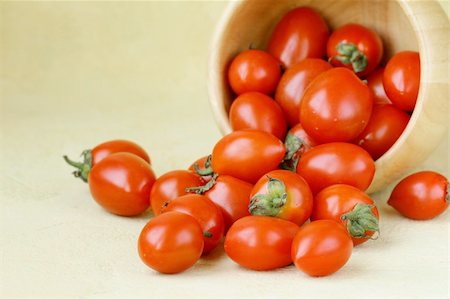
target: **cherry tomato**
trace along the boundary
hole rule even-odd
[[[296,170],[308,183],[313,194],[316,194],[325,187],[336,184],[347,184],[355,187],[363,191],[367,189],[372,181],[375,171],[375,163],[369,154],[363,149],[356,145],[348,143],[340,143],[338,142],[319,145],[313,148],[302,155],[297,166]]]
[[[131,141],[125,140],[113,140],[106,142],[102,143],[96,146],[92,149],[85,150],[82,152],[83,162],[77,162],[70,160],[67,156],[63,156],[66,162],[72,166],[78,169],[72,173],[75,175],[73,176],[81,178],[84,182],[88,181],[89,172],[93,166],[94,166],[106,157],[112,154],[122,152],[126,152],[137,155],[143,159],[150,164],[150,159],[148,155],[144,149],[137,144]]]
[[[310,82],[321,73],[332,68],[330,64],[321,59],[311,58],[307,58],[287,69],[281,78],[275,93],[275,99],[282,108],[288,122],[291,127],[299,123],[299,115],[300,103],[306,89]]]
[[[245,181],[226,175],[222,175],[218,176],[216,175],[209,184],[202,187],[192,188],[192,191],[203,194],[213,202],[214,202],[221,211],[224,219],[225,227],[225,232],[228,231],[229,227],[236,221],[241,218],[250,215],[248,208],[250,196],[253,185]]]
[[[365,242],[371,238],[375,232],[379,232],[378,220],[379,216],[378,210],[373,200],[362,191],[350,185],[337,184],[328,187],[322,190],[315,196],[313,209],[311,217],[311,221],[326,219],[334,220],[340,223],[345,227],[352,238],[354,246],[358,245]]]
[[[164,204],[169,201],[181,196],[187,194],[186,188],[196,186],[200,186],[204,184],[200,176],[190,171],[186,170],[175,170],[166,173],[158,178],[155,182],[152,188],[150,195],[150,201],[153,211],[155,215],[159,215]]]
[[[257,50],[247,50],[242,52],[237,56],[232,61],[228,71],[228,80],[233,91],[238,95],[243,93],[252,91],[259,92],[266,94],[272,94],[275,90],[281,76],[280,62],[265,51]]]
[[[414,109],[419,90],[420,82],[420,57],[418,52],[408,51],[404,51],[396,54],[389,60],[385,68],[383,78],[383,82],[386,93],[394,105],[403,110],[407,111],[411,111]]]
[[[171,211],[160,215],[152,219],[145,225],[140,234],[138,241],[138,250],[140,257],[145,264],[151,268],[159,272],[169,274],[181,272],[191,267],[199,260],[204,246],[202,230],[198,222],[190,215],[175,211]]]
[[[262,175],[272,170],[277,169],[285,154],[285,148],[282,142],[277,138],[271,134],[262,131],[248,130],[235,131],[225,136],[217,142],[213,149],[212,156],[212,166],[215,172],[226,175],[230,175],[240,179],[254,184]]]
[[[292,222],[277,218],[262,216],[248,216],[240,219],[233,224],[229,230],[225,238],[224,247],[226,254],[235,262],[243,267],[255,270],[269,270],[283,267],[292,263],[291,254],[291,247],[292,241],[299,228],[299,227]]]
[[[108,156],[102,160],[90,170],[88,180],[91,194],[98,204],[111,213],[123,216],[134,216],[140,214],[146,210],[150,205],[149,198],[150,192],[155,180],[155,175],[148,162],[133,154],[127,153],[116,153]]]
[[[303,128],[303,127],[300,123],[295,126],[289,130],[285,139],[286,153],[281,166],[284,169],[290,170],[295,172],[298,162],[298,161],[302,154],[318,144],[318,143],[309,136]]]
[[[306,132],[316,141],[322,143],[341,141],[350,141],[357,137],[364,129],[369,121],[372,110],[373,102],[372,94],[367,86],[352,72],[345,68],[334,68],[320,74],[312,81],[307,89],[301,102],[300,113],[300,120]]]
[[[286,170],[274,170],[264,175],[255,185],[251,193],[250,198],[249,210],[252,215],[269,216],[276,217],[290,221],[300,226],[310,217],[313,206],[313,197],[310,188],[304,179],[297,174]]]
[[[196,173],[201,177],[203,181],[208,182],[212,179],[213,171],[211,165],[211,155],[209,155],[200,158],[190,165],[188,169],[189,170]]]
[[[287,124],[283,112],[278,104],[273,99],[266,95],[258,92],[248,92],[240,95],[232,102],[229,113],[230,124],[233,130],[253,129],[268,132],[280,139],[284,139],[287,129]]]
[[[358,24],[347,24],[335,30],[330,36],[327,43],[327,54],[330,59],[331,64],[335,66],[341,66],[346,67],[354,71],[359,77],[364,77],[373,71],[379,64],[383,56],[383,45],[380,36],[374,31],[368,28]]]
[[[450,192],[448,180],[441,174],[431,171],[422,171],[410,175],[401,180],[395,187],[392,192],[388,201],[388,204],[398,211],[399,213],[408,218],[418,220],[426,220],[434,218],[444,212],[448,206],[450,201]]]
[[[382,156],[396,141],[400,136],[402,134],[408,123],[410,118],[409,114],[401,110],[390,104],[384,105],[375,105],[370,119],[365,129],[356,139],[356,143],[367,151],[372,157],[375,160]]]
[[[345,265],[351,256],[353,245],[352,240],[343,226],[332,220],[318,220],[305,225],[299,230],[294,239],[292,245],[292,259],[296,267],[303,272],[311,276],[324,276],[329,275],[337,271]]]
[[[372,93],[374,97],[374,104],[378,105],[387,104],[392,104],[391,100],[387,96],[384,88],[383,81],[384,67],[377,69],[370,74],[367,78],[367,85],[372,92]]]
[[[280,60],[286,68],[290,67],[306,58],[321,58],[325,56],[326,52],[326,45],[329,34],[329,29],[324,19],[317,12],[310,8],[306,7],[299,7],[288,12],[278,23],[272,33],[269,41],[267,51]]]
[[[191,215],[198,221],[202,229],[204,242],[203,254],[207,254],[217,247],[223,236],[224,232],[224,221],[220,210],[213,202],[203,195],[195,194],[187,194],[170,201],[161,209],[162,214],[168,211],[176,211]]]

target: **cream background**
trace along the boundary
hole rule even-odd
[[[375,195],[381,214],[381,239],[356,247],[348,264],[333,276],[317,279],[306,277],[292,266],[272,272],[253,272],[241,268],[229,260],[220,248],[204,258],[193,268],[179,275],[161,275],[147,268],[139,259],[136,249],[136,241],[141,229],[151,216],[149,212],[137,218],[123,218],[106,213],[91,199],[87,186],[71,177],[71,170],[60,157],[64,154],[76,158],[82,150],[108,139],[125,138],[138,142],[150,152],[155,172],[160,175],[169,170],[185,168],[199,157],[209,153],[220,135],[212,117],[207,97],[206,78],[208,47],[215,26],[227,2],[0,2],[0,212],[1,234],[0,298],[44,297],[109,298],[113,297],[184,298],[243,297],[261,298],[288,297],[315,298],[449,298],[449,211],[434,220],[425,222],[411,221],[400,217],[384,203],[393,185]],[[433,169],[449,176],[449,135],[441,145],[419,169]],[[443,6],[448,13],[449,1],[442,1]]]

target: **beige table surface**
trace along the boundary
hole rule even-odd
[[[179,275],[161,275],[147,268],[138,258],[136,244],[138,233],[151,216],[150,212],[135,218],[116,217],[102,210],[90,197],[87,185],[71,177],[71,170],[62,160],[63,153],[75,158],[84,149],[106,140],[117,138],[131,139],[141,144],[151,155],[155,172],[160,175],[170,170],[185,168],[198,157],[208,154],[220,135],[210,111],[207,95],[206,77],[208,48],[216,22],[226,6],[226,2],[68,2],[0,2],[0,127],[1,131],[0,174],[1,247],[0,298],[44,297],[107,298],[115,297],[180,298],[250,297],[260,298],[449,298],[449,211],[432,221],[424,222],[405,220],[384,203],[393,185],[374,196],[381,212],[381,238],[356,248],[348,264],[333,276],[317,279],[308,277],[291,266],[276,271],[254,272],[239,267],[228,259],[222,249],[218,249],[191,269]],[[433,169],[449,176],[449,135],[441,145],[419,169]]]

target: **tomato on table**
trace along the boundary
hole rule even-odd
[[[161,210],[162,214],[171,211],[176,211],[193,216],[199,223],[202,229],[204,243],[203,254],[207,254],[217,247],[223,236],[224,232],[224,221],[220,210],[213,202],[203,195],[195,194],[187,194],[170,201]]]
[[[281,107],[286,117],[288,124],[292,127],[299,123],[299,112],[301,100],[307,87],[315,77],[323,72],[332,68],[332,66],[327,62],[321,59],[313,58],[307,58],[287,69],[281,78],[275,93],[275,99]]]
[[[285,154],[285,148],[282,142],[277,138],[271,134],[266,132],[253,130],[243,130],[239,131],[235,131],[225,136],[217,142],[213,149],[212,156],[212,167],[217,174],[230,175],[234,177],[254,184],[262,175],[272,170],[277,169]]]
[[[313,207],[313,197],[310,188],[304,179],[299,175],[293,172],[286,170],[274,170],[262,176],[255,185],[250,195],[250,199],[249,210],[252,215],[267,216],[276,217],[290,221],[300,226],[307,221],[311,214]]]
[[[272,94],[275,90],[281,76],[280,62],[268,53],[261,50],[247,50],[238,54],[233,60],[228,70],[228,81],[233,91],[238,95],[247,92],[260,92],[266,94]]]
[[[365,128],[370,118],[373,104],[373,97],[368,87],[351,71],[345,68],[339,67],[324,72],[317,76],[310,84],[306,90],[300,105],[299,118],[304,129],[313,139],[320,143],[339,142],[346,142],[355,139]]]
[[[366,194],[362,191],[352,186],[343,184],[338,184],[327,187],[322,190],[315,196],[313,209],[311,217],[311,221],[326,219],[333,220],[343,225],[347,230],[352,239],[354,246],[358,245],[365,242],[373,237],[374,233],[379,232],[379,215],[378,210],[373,200]]]
[[[314,195],[326,187],[336,184],[345,184],[353,186],[363,191],[367,189],[371,183],[375,173],[375,163],[369,154],[359,146],[349,143],[335,142],[337,143],[331,143],[319,145],[304,153],[301,157],[297,166],[296,172],[302,176],[308,183]]]
[[[280,139],[284,139],[287,129],[287,124],[281,107],[271,97],[259,92],[248,92],[240,95],[232,102],[229,113],[230,124],[233,130],[238,130],[251,129],[263,131],[270,133]]]
[[[155,175],[148,162],[133,154],[127,153],[115,153],[106,157],[93,167],[89,173],[88,182],[90,190],[92,196],[98,204],[111,213],[123,216],[134,216],[146,211],[150,204],[149,199],[150,192],[155,180]]]
[[[311,276],[326,276],[336,272],[346,264],[350,257],[352,252],[353,246],[352,240],[343,226],[333,220],[317,220],[303,226],[296,235],[292,243],[292,259],[296,267],[303,272]]]
[[[141,260],[149,267],[159,272],[169,274],[178,273],[186,270],[194,265],[199,259],[202,253],[204,245],[202,229],[197,221],[190,215],[175,211],[170,211],[155,217],[148,222],[141,231],[138,241],[138,250]]]
[[[296,224],[279,218],[262,216],[247,216],[236,221],[229,230],[225,238],[224,247],[226,253],[233,261],[242,266],[254,270],[270,270],[283,267],[292,263],[291,252],[292,241],[299,228]]]
[[[410,51],[403,51],[394,55],[388,62],[385,68],[383,76],[383,84],[387,95],[394,105],[400,109],[407,111],[413,111],[418,95],[420,84],[420,56],[418,52]]]
[[[388,151],[401,135],[406,127],[410,119],[410,115],[391,104],[387,104],[385,105],[375,105],[370,119],[364,131],[356,138],[355,143],[365,149],[372,157],[375,161],[379,158],[387,151]]]
[[[326,54],[326,45],[329,34],[329,29],[327,24],[320,14],[311,8],[307,7],[298,7],[288,12],[277,24],[270,37],[268,45],[267,51],[280,60],[286,68],[288,68],[307,58],[323,58]]]
[[[391,100],[388,97],[384,88],[383,81],[384,71],[384,67],[382,67],[375,70],[366,78],[367,82],[367,85],[372,92],[372,93],[374,97],[374,104],[377,105],[388,104],[392,104]]]
[[[155,215],[159,215],[161,213],[161,209],[165,204],[174,199],[183,195],[187,194],[186,188],[196,186],[202,186],[204,182],[199,175],[190,171],[186,170],[174,170],[166,173],[159,177],[155,182],[151,190],[149,198],[150,203],[153,211]]]
[[[78,169],[72,173],[75,175],[73,176],[78,177],[84,181],[84,182],[88,182],[88,178],[90,170],[97,164],[102,160],[108,156],[115,153],[125,152],[133,154],[138,156],[143,159],[150,164],[150,158],[146,151],[142,147],[135,143],[131,141],[118,139],[105,142],[98,145],[91,149],[85,150],[82,152],[83,162],[76,162],[71,160],[66,156],[62,156],[68,164]]]
[[[383,44],[379,35],[373,30],[359,24],[355,24],[351,23],[343,26],[336,29],[330,36],[327,43],[327,54],[331,63],[335,66],[348,68],[355,72],[359,77],[364,77],[371,73],[379,64],[383,56]]]
[[[434,218],[443,213],[448,207],[450,200],[450,189],[448,180],[442,175],[433,171],[421,171],[410,175],[401,180],[394,188],[388,200],[388,204],[398,211],[403,216],[411,219],[420,220],[426,220]]]

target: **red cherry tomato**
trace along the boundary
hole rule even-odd
[[[268,132],[280,139],[284,139],[287,129],[286,121],[282,110],[278,104],[273,99],[266,95],[258,92],[248,92],[240,95],[232,102],[229,113],[230,124],[233,130],[253,129]]]
[[[348,143],[329,143],[316,146],[302,155],[297,166],[297,173],[301,175],[308,183],[314,195],[321,190],[328,186],[336,184],[347,184],[355,187],[363,191],[367,189],[372,181],[375,171],[375,163],[369,154],[363,149],[356,145]]]
[[[200,186],[204,184],[200,176],[190,171],[184,170],[175,170],[166,173],[158,178],[155,182],[152,188],[150,195],[150,201],[152,209],[155,215],[159,215],[161,213],[161,209],[164,205],[167,202],[183,195],[187,194],[186,189],[189,187]]]
[[[300,7],[290,11],[279,21],[271,35],[268,45],[267,51],[280,60],[286,68],[290,67],[306,58],[321,58],[325,56],[326,52],[326,45],[329,34],[329,29],[324,19],[317,12],[310,8],[306,7]]]
[[[152,219],[145,225],[140,234],[138,241],[138,250],[140,257],[145,264],[156,271],[169,274],[181,272],[193,266],[200,258],[204,246],[202,234],[202,230],[198,222],[191,216],[180,212],[172,211],[160,215]]]
[[[379,232],[379,227],[378,223],[379,215],[378,210],[373,200],[362,191],[352,186],[341,184],[337,184],[328,187],[320,191],[314,198],[314,205],[311,217],[311,221],[326,219],[334,220],[340,223],[345,227],[352,238],[354,246],[358,245],[365,242],[371,238],[375,232]]]
[[[206,197],[198,194],[188,194],[170,201],[161,209],[162,213],[170,211],[176,211],[191,215],[198,221],[202,229],[204,242],[203,254],[207,254],[217,247],[217,246],[222,239],[224,232],[224,221],[220,210],[213,202]]]
[[[200,158],[193,163],[189,166],[188,170],[198,174],[202,179],[203,181],[208,182],[212,179],[213,171],[211,165],[211,155],[209,155]]]
[[[254,184],[262,175],[272,170],[277,169],[285,154],[285,148],[282,142],[277,138],[271,134],[262,131],[246,130],[241,131],[235,131],[225,136],[217,142],[213,149],[212,156],[212,166],[215,172],[226,175],[230,175],[240,179]]]
[[[328,40],[327,47],[327,54],[330,59],[331,64],[335,66],[341,66],[346,67],[354,71],[359,77],[364,77],[373,71],[379,64],[383,56],[383,47],[382,40],[376,32],[368,28],[358,24],[347,24],[337,29],[333,32]]]
[[[372,157],[375,160],[382,156],[396,141],[400,136],[402,134],[408,123],[410,118],[409,114],[401,110],[390,104],[385,105],[375,105],[370,119],[365,129],[356,139],[356,143],[367,151]]]
[[[404,51],[396,54],[389,60],[385,68],[383,78],[383,82],[386,93],[394,105],[403,110],[408,111],[413,111],[418,95],[420,83],[420,57],[418,52],[408,51]]]
[[[351,238],[343,227],[335,221],[331,220],[318,220],[310,223],[304,226],[299,230],[294,239],[292,245],[292,259],[296,267],[303,272],[311,276],[324,276],[329,275],[337,271],[345,265],[351,256],[353,245]]]
[[[417,220],[426,220],[434,218],[444,212],[448,206],[450,201],[450,192],[448,180],[441,174],[431,171],[422,171],[410,175],[401,180],[395,187],[392,192],[388,201],[389,206],[390,205],[405,217]]]
[[[238,95],[243,93],[252,91],[259,92],[266,94],[272,94],[275,90],[281,76],[281,70],[279,61],[266,52],[259,50],[246,50],[235,57],[230,66],[228,72],[228,80],[233,91]]]
[[[374,97],[374,104],[378,105],[387,104],[392,104],[391,100],[387,96],[384,88],[383,81],[384,67],[377,69],[370,74],[367,78],[367,85],[372,92],[372,93]]]
[[[148,162],[133,154],[127,153],[116,153],[110,155],[102,160],[90,170],[88,180],[91,194],[97,203],[111,213],[123,216],[134,216],[140,214],[146,210],[150,205],[149,198],[150,192],[155,180],[155,175]]]
[[[276,217],[290,221],[300,226],[310,217],[313,206],[313,197],[310,188],[304,179],[297,174],[286,170],[274,170],[264,175],[255,185],[250,195],[250,201],[249,210],[252,215],[269,216]]]
[[[300,103],[306,89],[315,77],[321,73],[332,68],[330,64],[321,59],[307,58],[287,69],[281,78],[275,93],[275,99],[282,108],[288,122],[291,127],[299,123],[299,115]]]
[[[78,169],[73,173],[75,177],[80,177],[83,181],[87,182],[90,169],[106,157],[112,154],[121,152],[125,152],[129,153],[134,154],[140,157],[150,164],[150,159],[148,155],[144,149],[137,144],[131,141],[125,140],[112,140],[100,144],[96,146],[92,149],[85,150],[82,152],[83,162],[76,162],[71,160],[66,156],[64,156],[65,161],[72,166]]]
[[[284,169],[290,170],[295,172],[298,162],[298,161],[302,154],[318,144],[318,143],[309,136],[303,128],[303,127],[300,123],[295,126],[288,131],[285,141],[286,153],[283,162],[280,166]]]
[[[315,140],[322,143],[341,141],[350,141],[357,137],[364,129],[369,121],[372,110],[373,102],[372,94],[367,86],[352,72],[345,68],[333,68],[317,76],[311,83],[307,89],[301,102],[300,113],[300,120],[306,132]]]
[[[236,221],[241,218],[250,215],[248,209],[250,195],[253,185],[245,181],[226,175],[221,175],[213,178],[213,184],[208,184],[212,186],[205,185],[204,187],[194,188],[195,192],[203,194],[218,206],[222,213],[225,225],[225,232],[228,231],[229,227]]]
[[[269,270],[283,267],[292,263],[291,254],[291,247],[292,241],[299,228],[299,227],[292,222],[277,218],[261,216],[247,216],[236,221],[229,230],[225,238],[224,247],[226,253],[233,261],[242,266],[254,270]]]

